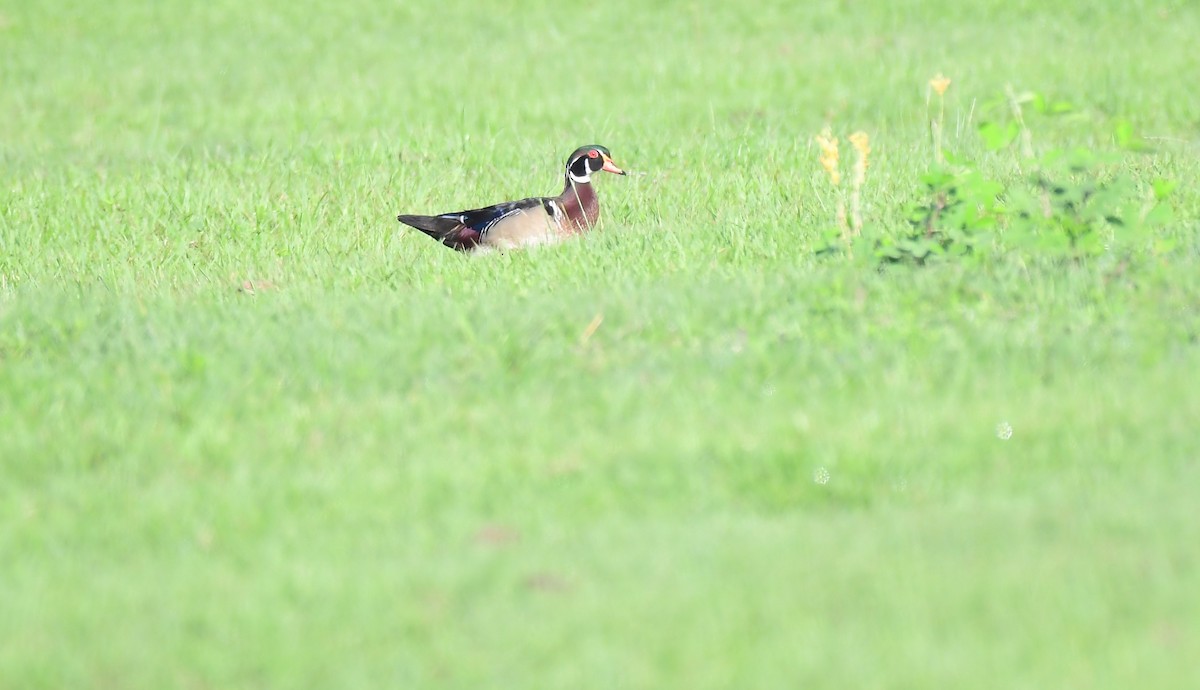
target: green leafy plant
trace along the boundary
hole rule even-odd
[[[1155,232],[1172,221],[1173,215],[1168,199],[1176,184],[1169,180],[1156,180],[1147,188],[1119,169],[1123,160],[1118,154],[1104,154],[1084,149],[1052,149],[1035,158],[1030,134],[1023,112],[1024,105],[1041,115],[1059,116],[1078,112],[1070,102],[1050,100],[1036,93],[1016,94],[1010,87],[1003,97],[983,105],[989,116],[976,128],[984,151],[999,152],[1021,144],[1014,157],[1014,175],[1003,183],[985,176],[974,161],[953,155],[935,144],[933,169],[921,178],[922,190],[908,211],[909,232],[877,240],[874,253],[880,262],[924,264],[945,257],[956,258],[1008,251],[1031,252],[1050,257],[1080,259],[1119,249],[1128,250],[1149,246],[1156,252],[1170,251],[1172,244]],[[1137,152],[1148,150],[1126,120],[1114,123],[1113,140],[1122,150]]]
[[[901,237],[885,237],[876,244],[876,255],[882,261],[890,263],[907,262],[922,264],[939,257],[969,255],[990,241],[1000,218],[998,198],[1004,187],[973,168],[936,168],[922,177],[923,187],[922,199],[909,209],[908,221],[913,231]]]
[[[1013,245],[1036,250],[1054,255],[1083,256],[1100,254],[1108,247],[1113,236],[1113,228],[1125,225],[1134,214],[1130,208],[1134,195],[1129,183],[1121,178],[1104,179],[1099,167],[1103,160],[1097,154],[1080,149],[1067,152],[1054,149],[1043,156],[1029,177],[1028,184],[1014,185],[1006,195],[1009,218],[1006,236]]]
[[[1015,185],[1005,194],[1007,215],[1006,241],[1013,247],[1029,249],[1053,256],[1076,258],[1099,255],[1117,248],[1128,250],[1153,245],[1156,232],[1174,218],[1167,199],[1176,185],[1171,181],[1159,180],[1152,183],[1148,192],[1125,173],[1108,170],[1121,162],[1118,157],[1081,149],[1067,151],[1052,150],[1042,156],[1024,184]]]

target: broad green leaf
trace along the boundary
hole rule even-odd
[[[1177,240],[1170,238],[1158,238],[1153,244],[1153,252],[1158,255],[1166,254],[1174,251],[1178,244]]]
[[[1159,228],[1171,224],[1175,219],[1175,214],[1170,205],[1163,203],[1158,203],[1148,212],[1144,218],[1144,222],[1151,228]]]
[[[943,148],[942,152],[943,156],[947,163],[958,166],[965,166],[970,165],[970,161],[966,158],[947,149]]]
[[[987,151],[996,151],[1007,147],[1014,142],[1020,131],[1016,122],[1011,121],[1002,126],[993,122],[984,122],[980,124],[978,130]]]
[[[1140,152],[1145,152],[1151,150],[1151,147],[1146,143],[1142,137],[1136,135],[1132,123],[1124,119],[1118,119],[1114,125],[1113,134],[1116,144],[1121,148],[1129,151]]]
[[[1172,194],[1179,184],[1175,180],[1160,178],[1152,182],[1153,193],[1155,200],[1162,201]]]

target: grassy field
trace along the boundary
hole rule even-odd
[[[343,3],[13,0],[0,2],[0,628],[0,688],[1161,688],[1196,687],[1200,649],[1200,392],[1200,190],[1200,109],[1193,49],[1200,13],[1194,2],[975,0],[541,3],[537,2]],[[824,127],[871,134],[864,236],[899,232],[931,159],[925,84],[940,71],[954,80],[946,96],[946,145],[1002,176],[1013,155],[979,148],[976,105],[1012,86],[1074,103],[1074,115],[1030,122],[1034,146],[1114,150],[1113,123],[1124,118],[1155,147],[1120,164],[1135,180],[1176,179],[1171,252],[1069,262],[1030,255],[880,270],[865,257],[815,255],[835,213],[813,136]],[[395,222],[395,214],[448,211],[559,190],[564,156],[581,143],[606,144],[631,177],[600,179],[604,231],[561,246],[475,258],[454,253]]]

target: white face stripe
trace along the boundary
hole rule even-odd
[[[576,161],[571,161],[572,164],[566,170],[566,174],[576,185],[585,185],[592,184],[592,168],[589,168],[587,163],[583,163],[583,175],[578,175],[571,169]],[[577,160],[583,160],[583,158],[577,158]]]

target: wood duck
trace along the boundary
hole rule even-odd
[[[592,185],[591,174],[602,171],[623,175],[627,174],[615,165],[607,148],[598,145],[582,146],[572,153],[566,162],[564,189],[557,197],[534,197],[476,209],[443,214],[435,216],[399,215],[398,220],[459,251],[470,251],[483,247],[502,249],[557,241],[593,228],[600,215],[598,197]]]

